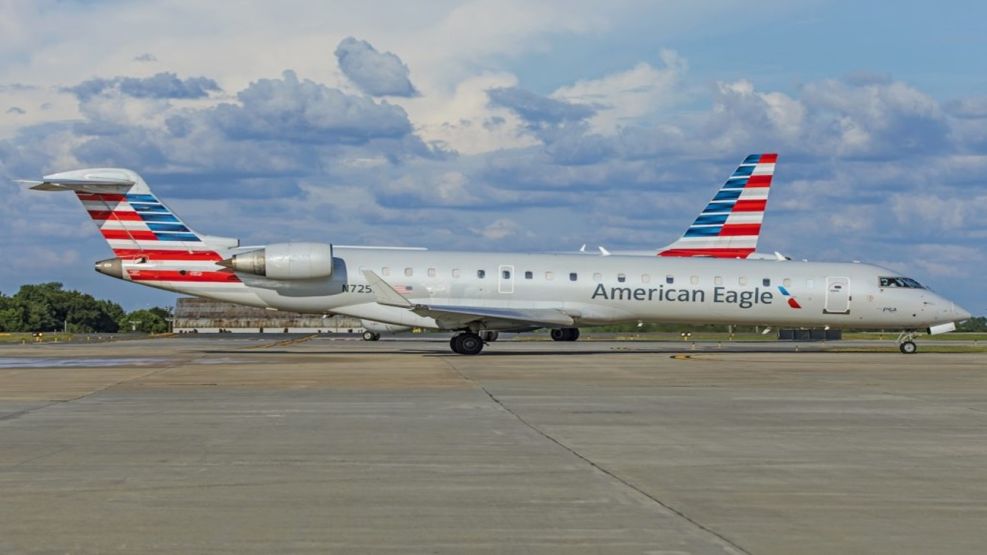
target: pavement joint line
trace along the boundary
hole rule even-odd
[[[565,443],[531,423],[504,403],[481,383],[473,379],[450,361],[450,357],[442,357],[441,360],[462,378],[481,390],[487,397],[499,407],[525,426],[590,466],[592,468],[645,498],[665,510],[689,523],[698,529],[715,538],[729,552],[734,552],[746,555],[753,555],[749,551],[715,530],[705,525],[646,491],[629,480],[622,477],[598,463],[590,459]]]
[[[118,386],[135,380],[151,376],[157,373],[176,368],[182,365],[190,362],[190,359],[181,359],[171,364],[161,367],[151,369],[145,373],[120,380],[76,397],[68,399],[51,400],[47,403],[36,407],[26,409],[9,414],[0,416],[0,423],[12,421],[24,416],[55,406],[65,404],[84,399],[91,396],[101,393]]]
[[[292,338],[259,345],[251,345],[243,347],[244,350],[269,348],[272,347],[285,346],[303,343],[319,336],[317,333],[299,338]]]

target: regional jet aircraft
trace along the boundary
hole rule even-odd
[[[778,326],[821,326],[902,330],[898,343],[903,354],[916,352],[914,338],[919,332],[946,333],[970,314],[909,278],[882,267],[856,263],[817,263],[736,258],[610,255],[448,252],[412,249],[333,246],[329,243],[278,243],[260,247],[240,247],[238,240],[198,234],[162,203],[137,173],[126,169],[98,168],[57,173],[32,183],[37,190],[75,192],[116,256],[96,263],[96,270],[113,277],[171,291],[253,306],[317,314],[335,313],[386,324],[456,331],[449,344],[455,353],[476,355],[485,347],[484,333],[550,328],[555,340],[576,340],[579,326],[624,322],[756,324]],[[731,220],[742,203],[763,198],[756,176],[761,164],[772,164],[760,159],[742,165],[732,180],[730,198],[717,199],[716,214],[728,216],[696,225],[704,229],[697,237],[730,236]]]

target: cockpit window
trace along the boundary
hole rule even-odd
[[[925,289],[920,283],[913,279],[905,277],[879,277],[880,288],[890,288],[895,287],[900,288],[904,288]]]

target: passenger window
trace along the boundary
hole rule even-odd
[[[667,275],[665,279],[667,285],[668,284],[674,284],[674,277],[670,275]]]
[[[390,268],[388,267],[383,267],[381,271],[381,274],[384,276],[389,276],[390,274]]]
[[[570,273],[569,276],[569,280],[574,282],[577,281],[578,278],[577,273]]]
[[[461,273],[460,269],[453,269],[451,272],[452,277],[457,279],[461,277]]]
[[[723,278],[720,276],[715,276],[714,279],[714,284],[718,286],[722,286],[723,284]]]
[[[694,285],[698,285],[700,281],[699,277],[694,275],[690,277],[690,283]]]
[[[525,271],[524,275],[525,279],[529,279],[527,280],[533,279],[533,272],[531,271]]]
[[[762,279],[762,286],[766,287],[770,287],[771,285],[771,281],[769,278],[766,278]]]
[[[791,287],[791,279],[789,278],[784,278],[783,280],[783,284],[785,288]]]
[[[602,280],[602,274],[598,272],[593,274],[593,280],[596,282],[601,282]]]
[[[738,282],[740,286],[746,286],[748,283],[748,278],[744,276],[740,276],[742,277],[739,277]]]
[[[413,269],[409,267],[404,269],[404,275],[408,277],[414,276],[413,275]]]
[[[554,277],[553,272],[549,271],[546,271],[545,274],[545,279],[548,280],[552,280]]]
[[[485,270],[484,270],[480,269],[482,270],[477,270],[477,278],[482,279],[486,278],[485,277]]]
[[[502,270],[502,278],[505,279],[510,279],[511,277],[511,272],[508,270]]]
[[[626,275],[622,273],[619,273],[617,277],[617,281],[620,283],[622,283],[626,282]]]
[[[428,268],[427,273],[428,277],[433,278],[435,278],[437,273],[435,268]]]

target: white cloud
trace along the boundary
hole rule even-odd
[[[578,81],[574,84],[557,89],[551,96],[571,103],[594,105],[599,111],[590,120],[592,130],[603,133],[614,133],[620,126],[640,123],[679,99],[681,80],[688,67],[685,59],[672,50],[661,50],[660,57],[665,66],[656,68],[646,63],[640,63],[628,70],[611,74],[599,79]]]

